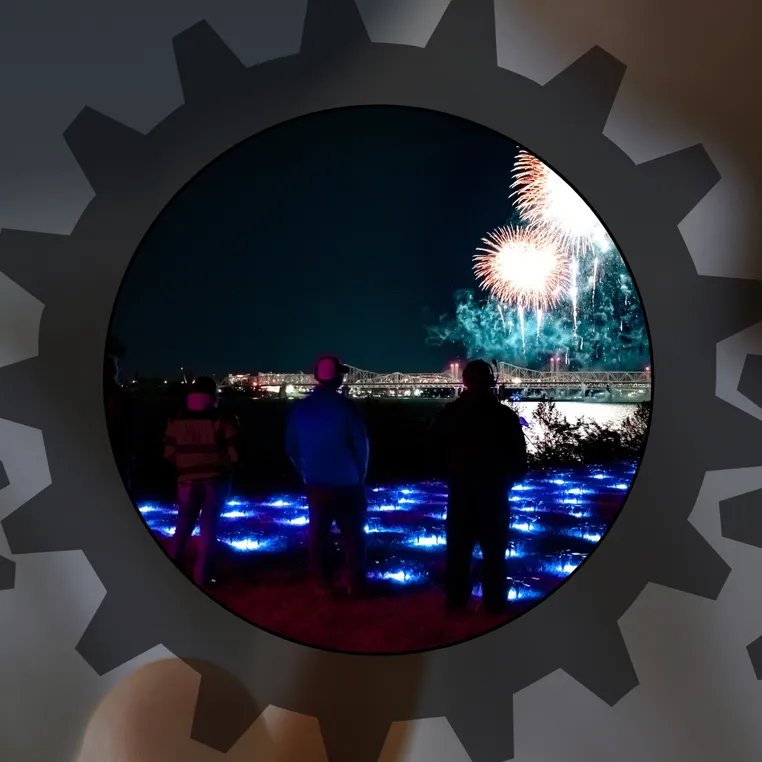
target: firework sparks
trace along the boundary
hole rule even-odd
[[[515,207],[524,221],[531,227],[545,232],[558,239],[560,245],[574,256],[582,256],[594,247],[602,251],[611,249],[611,242],[605,229],[592,210],[573,188],[539,159],[525,151],[518,153],[514,167],[514,180],[512,184]]]
[[[474,270],[479,286],[492,296],[483,301],[472,290],[457,291],[454,317],[442,316],[438,324],[427,328],[431,344],[457,343],[466,347],[469,357],[488,354],[535,369],[545,369],[549,356],[560,357],[567,367],[619,370],[638,366],[649,361],[649,345],[643,312],[624,260],[591,209],[564,180],[532,155],[520,151],[514,164],[510,199],[519,218],[518,229],[499,228],[484,239],[480,254],[474,257]]]
[[[553,306],[567,286],[569,270],[567,257],[554,241],[531,231],[502,227],[482,239],[483,247],[478,248],[474,260],[474,271],[483,288],[490,290],[499,302],[511,304],[522,310],[533,310],[538,313]]]

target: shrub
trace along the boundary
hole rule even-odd
[[[581,464],[603,464],[640,457],[646,441],[651,412],[651,402],[641,403],[634,412],[617,426],[605,426],[584,417],[573,423],[568,421],[558,410],[554,402],[540,402],[536,409],[533,418],[533,425],[524,431],[528,446],[530,467],[548,467]]]

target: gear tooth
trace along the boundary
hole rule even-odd
[[[459,706],[457,712],[446,717],[455,734],[472,762],[500,762],[514,758],[513,695],[504,698],[499,705],[486,706],[479,701],[470,701]],[[471,695],[478,695],[484,690],[484,686],[476,684],[473,688],[480,692]],[[485,711],[489,716],[485,718]]]
[[[59,272],[63,273],[66,264],[64,260],[69,239],[67,235],[40,233],[7,229],[1,229],[0,234],[0,271],[45,304],[56,298],[55,294],[62,287],[58,277],[51,277],[53,273],[57,276]],[[69,267],[68,278],[72,277]]]
[[[173,40],[173,49],[185,102],[202,101],[210,101],[223,89],[230,87],[247,71],[246,67],[211,26],[207,21],[201,21],[175,36]]]
[[[355,0],[308,0],[301,41],[300,52],[307,55],[319,54],[325,52],[345,51],[347,48],[370,44],[370,39]]]
[[[108,592],[77,645],[75,649],[98,675],[102,676],[159,644],[155,637],[146,635],[147,628],[135,624],[131,625],[126,619],[130,616],[123,599],[121,604],[117,602],[117,596]]]
[[[669,189],[671,201],[667,210],[672,224],[678,225],[719,181],[721,176],[703,146],[695,145],[640,164],[638,168],[643,181],[643,188],[661,187]]]
[[[426,50],[443,58],[451,59],[454,53],[467,56],[472,60],[479,59],[484,68],[494,68],[497,64],[497,50],[494,0],[451,0],[426,46]]]
[[[653,549],[652,555],[654,566],[650,576],[650,581],[660,585],[711,600],[717,599],[731,571],[730,567],[693,525],[683,521],[683,526],[679,529],[680,541],[680,554],[684,562],[676,565],[673,559],[674,547],[661,546],[658,553]]]
[[[116,120],[86,106],[64,132],[64,138],[96,194],[113,189],[124,181],[124,167],[132,167],[143,159],[145,135]]]
[[[0,376],[0,418],[20,422],[29,427],[44,430],[46,426],[47,416],[50,410],[41,407],[38,399],[33,394],[19,395],[13,390],[24,389],[39,389],[43,388],[50,391],[53,385],[49,383],[49,379],[42,378],[42,363],[39,355],[4,367]]]
[[[391,723],[391,719],[378,716],[371,711],[362,716],[358,713],[354,714],[350,725],[352,729],[351,742],[348,742],[347,733],[348,722],[345,713],[333,711],[318,718],[327,758],[332,762],[356,762],[356,760],[379,760]]]
[[[736,496],[720,502],[721,533],[723,537],[738,542],[762,548],[762,489]]]
[[[713,311],[711,321],[705,320],[702,325],[702,332],[706,332],[712,343],[720,342],[753,325],[762,319],[762,281],[716,277],[706,277],[694,287],[694,299],[701,304],[721,304],[724,309]],[[695,299],[700,295],[700,299]]]
[[[584,637],[572,639],[572,646],[562,664],[564,671],[610,706],[613,706],[640,684],[618,624],[614,623],[607,628],[599,623]]]
[[[575,121],[582,122],[587,130],[602,134],[622,82],[626,69],[624,64],[599,46],[595,46],[546,83],[544,89],[568,113],[574,115]]]
[[[300,672],[298,685],[288,707],[294,711],[317,717],[328,759],[332,762],[352,762],[378,759],[392,723],[416,716],[425,662],[421,655],[391,657],[375,656],[356,657],[338,654],[318,653],[314,659],[308,659]],[[328,685],[333,687],[329,695],[324,688]],[[347,735],[347,727],[352,728],[351,735]],[[373,686],[372,692],[368,692],[368,686]]]
[[[738,391],[757,406],[762,408],[762,355],[749,355],[746,360],[738,386]]]
[[[51,509],[51,502],[48,498],[51,487],[49,486],[28,502],[13,512],[0,522],[12,554],[17,555],[30,553],[71,551],[80,549],[80,539],[74,530],[62,531],[59,522],[52,526],[48,519]]]
[[[16,566],[15,562],[0,555],[0,591],[10,590],[14,588],[15,584],[15,578]]]
[[[712,422],[706,429],[712,431],[733,431],[732,437],[726,437],[722,447],[715,447],[710,450],[704,450],[704,468],[714,471],[757,467],[759,463],[759,444],[762,427],[760,420],[724,400],[714,397],[705,408],[705,419]]]
[[[222,753],[227,753],[243,734],[261,714],[259,706],[244,685],[227,671],[208,661],[188,658],[182,660],[199,674],[201,678],[191,734],[192,739]]]
[[[758,680],[762,680],[762,637],[760,637],[747,647],[747,651],[749,655],[756,676]]]

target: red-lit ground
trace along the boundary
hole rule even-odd
[[[480,635],[522,614],[559,586],[589,555],[619,512],[635,470],[632,464],[623,463],[601,468],[587,465],[565,470],[532,471],[510,494],[511,538],[507,560],[509,616],[499,618],[490,616],[480,608],[481,597],[474,597],[472,609],[456,619],[445,616],[441,586],[444,569],[444,533],[445,487],[432,482],[371,488],[366,529],[369,591],[364,599],[328,598],[316,594],[307,575],[308,516],[302,495],[285,495],[254,498],[239,497],[228,501],[219,530],[214,585],[208,592],[235,614],[275,634],[310,645],[335,650],[370,653],[396,653],[441,647]],[[165,548],[174,532],[176,509],[167,504],[147,503],[139,507],[149,527]],[[183,571],[191,572],[195,539],[192,539]],[[475,584],[481,564],[480,553],[474,555]],[[336,545],[337,561],[342,557]]]
[[[209,590],[213,598],[243,618],[281,636],[319,647],[357,652],[400,652],[422,650],[454,643],[482,634],[532,607],[537,601],[514,603],[509,616],[497,618],[479,609],[480,599],[474,599],[474,609],[456,619],[445,616],[441,592],[436,588],[386,590],[376,595],[371,591],[366,599],[354,600],[345,598],[329,599],[317,597],[308,579],[285,571],[263,571],[258,580],[251,572],[243,576],[239,560],[231,556],[220,563],[219,585]],[[188,560],[188,572],[192,563],[192,554]]]

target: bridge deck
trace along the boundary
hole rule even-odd
[[[520,388],[577,388],[581,387],[598,388],[651,388],[651,370],[620,372],[599,372],[539,371],[501,363],[498,366],[498,384]],[[448,388],[461,386],[458,375],[451,373],[376,373],[351,367],[345,382],[350,386],[380,389],[421,388]],[[302,387],[314,385],[314,378],[310,373],[299,372],[295,373],[263,373],[228,376],[223,384],[254,383],[264,387],[279,387],[283,385]]]

